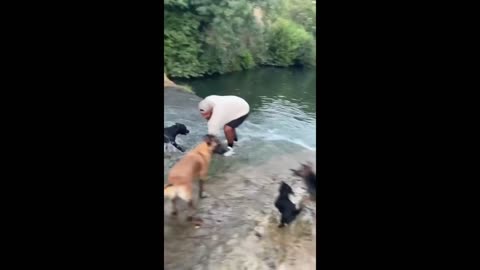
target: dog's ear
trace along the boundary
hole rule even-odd
[[[205,135],[203,139],[207,144],[209,147],[212,143],[212,142],[214,139],[212,135],[206,134],[208,135]]]
[[[310,171],[312,168],[312,164],[309,162],[305,163],[307,164],[301,163],[303,171]]]

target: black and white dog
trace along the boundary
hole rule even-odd
[[[178,145],[177,144],[175,140],[176,140],[176,136],[180,134],[182,135],[186,135],[190,132],[189,131],[185,125],[180,123],[175,123],[175,125],[165,128],[164,129],[164,144],[170,144],[174,146],[174,147],[182,152],[186,151],[185,150],[184,148]]]

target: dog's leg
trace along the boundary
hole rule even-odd
[[[187,217],[187,221],[191,222],[196,226],[201,226],[202,223],[203,225],[203,221],[202,219],[198,217],[194,217],[195,209],[195,207],[193,205],[193,200],[192,200],[188,202],[188,204],[192,212],[192,214]]]
[[[280,220],[280,224],[279,224],[278,228],[281,228],[285,226],[286,223],[288,226],[288,222],[287,220],[283,215],[282,213],[282,216]]]
[[[191,199],[188,201],[188,205],[191,211],[192,211],[190,215],[187,217],[187,221],[193,221],[193,216],[195,212],[196,209],[195,208],[193,203],[193,199]]]
[[[200,179],[199,182],[199,197],[200,199],[207,198],[207,196],[203,195],[203,190],[204,180]]]
[[[188,200],[188,205],[191,210],[195,210],[196,209],[193,203],[193,199],[192,198],[189,202]]]
[[[173,216],[177,216],[178,212],[176,203],[178,198],[176,198],[176,197],[172,199],[172,206],[173,210],[171,214]]]
[[[171,143],[172,145],[180,151],[183,152],[185,152],[185,148],[184,150],[183,147],[179,146],[175,141]]]
[[[203,187],[204,181],[207,181],[208,177],[208,168],[209,164],[206,164],[200,172],[199,183],[199,197],[200,199],[207,198],[207,196],[203,195]]]

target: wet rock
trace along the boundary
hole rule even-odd
[[[270,268],[271,269],[276,269],[276,265],[275,262],[270,260],[270,261],[267,262],[267,264]]]
[[[255,234],[256,236],[258,233],[259,237],[262,237],[263,236],[265,232],[265,228],[262,226],[257,226],[254,228]]]
[[[203,266],[201,265],[196,265],[191,269],[194,270],[203,270]]]
[[[197,249],[199,255],[200,254],[204,254],[206,251],[206,247],[207,246],[203,245],[200,244]]]

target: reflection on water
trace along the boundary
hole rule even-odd
[[[315,114],[309,113],[302,110],[302,106],[291,101],[275,98],[261,97],[262,105],[257,108],[248,119],[245,124],[240,127],[238,132],[244,134],[249,140],[278,141],[285,141],[297,144],[303,147],[314,151],[316,147],[315,130],[315,122],[316,124]]]
[[[250,104],[251,112],[249,117],[238,129],[239,139],[243,138],[249,143],[256,140],[265,141],[287,141],[312,150],[316,149],[315,133],[316,121],[316,77],[315,70],[305,69],[260,68],[242,72],[238,72],[224,75],[192,80],[182,81],[192,86],[197,95],[203,98],[209,95],[236,95],[242,97]],[[206,126],[203,119],[202,131],[206,133]]]

